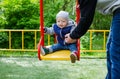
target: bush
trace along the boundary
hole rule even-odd
[[[38,29],[39,27],[39,4],[37,0],[31,1],[33,0],[4,0],[2,3],[3,15],[5,16],[1,16],[5,18],[4,21],[1,21],[0,22],[2,22],[2,27],[0,28],[9,29]],[[22,43],[21,42],[22,37],[21,36],[21,32],[12,32],[12,48],[21,48],[22,44],[21,46]],[[30,40],[32,41],[27,42],[27,48],[29,48],[33,47],[33,44],[35,44],[30,42],[33,41],[33,35],[32,33],[28,33],[26,37],[25,36],[25,40],[31,39]],[[4,43],[3,40],[2,42]],[[8,38],[7,39],[8,41]]]

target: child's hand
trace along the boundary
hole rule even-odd
[[[44,27],[44,33],[46,33],[47,32],[47,28]]]
[[[44,33],[48,32],[47,31],[47,28],[43,27]],[[41,29],[40,27],[39,29]]]

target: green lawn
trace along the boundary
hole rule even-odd
[[[104,79],[106,74],[106,59],[81,59],[81,60],[76,62],[75,64],[71,63],[69,62],[71,61],[40,61],[36,58],[16,58],[8,57],[10,58],[1,57],[0,60],[0,79]]]

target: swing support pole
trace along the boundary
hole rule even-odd
[[[41,37],[38,44],[38,56],[39,60],[41,60],[40,51],[40,47],[43,46],[44,46],[44,24],[43,11],[43,0],[40,0],[39,4],[40,2],[40,35]]]
[[[40,29],[41,33],[40,33],[42,38],[41,43],[42,46],[44,46],[44,24],[43,11],[43,0],[40,0]]]
[[[80,8],[79,10],[80,4],[79,6],[78,0],[76,0],[76,21],[77,25],[80,19]],[[77,44],[78,54],[79,58],[78,56],[78,60],[80,60],[80,40],[77,40]]]

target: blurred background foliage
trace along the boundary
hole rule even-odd
[[[0,29],[39,29],[40,21],[39,16],[40,18],[39,9],[39,0],[0,0]],[[55,18],[57,13],[61,10],[64,10],[69,12],[71,20],[72,18],[74,21],[76,16],[75,11],[75,0],[43,0],[44,4],[44,25],[47,27],[51,27],[52,24],[56,22]],[[112,15],[103,15],[99,13],[96,11],[94,19],[92,24],[90,28],[90,29],[105,30],[109,29],[110,28],[111,16]],[[13,31],[12,38],[12,48],[21,48],[21,40],[18,39],[21,39],[21,34],[20,32],[14,33]],[[26,48],[33,48],[34,44],[34,38],[33,40],[34,34],[35,33],[25,33],[25,37],[24,39],[29,41],[24,41],[27,43],[25,47]],[[0,32],[0,48],[2,48],[6,46],[8,47],[8,33],[6,33]],[[88,40],[90,39],[85,36],[83,36],[81,41],[83,45],[80,45],[84,48],[86,48],[87,47],[83,47],[88,45],[86,40]],[[96,36],[95,34],[94,36]],[[39,41],[39,38],[38,39]]]

